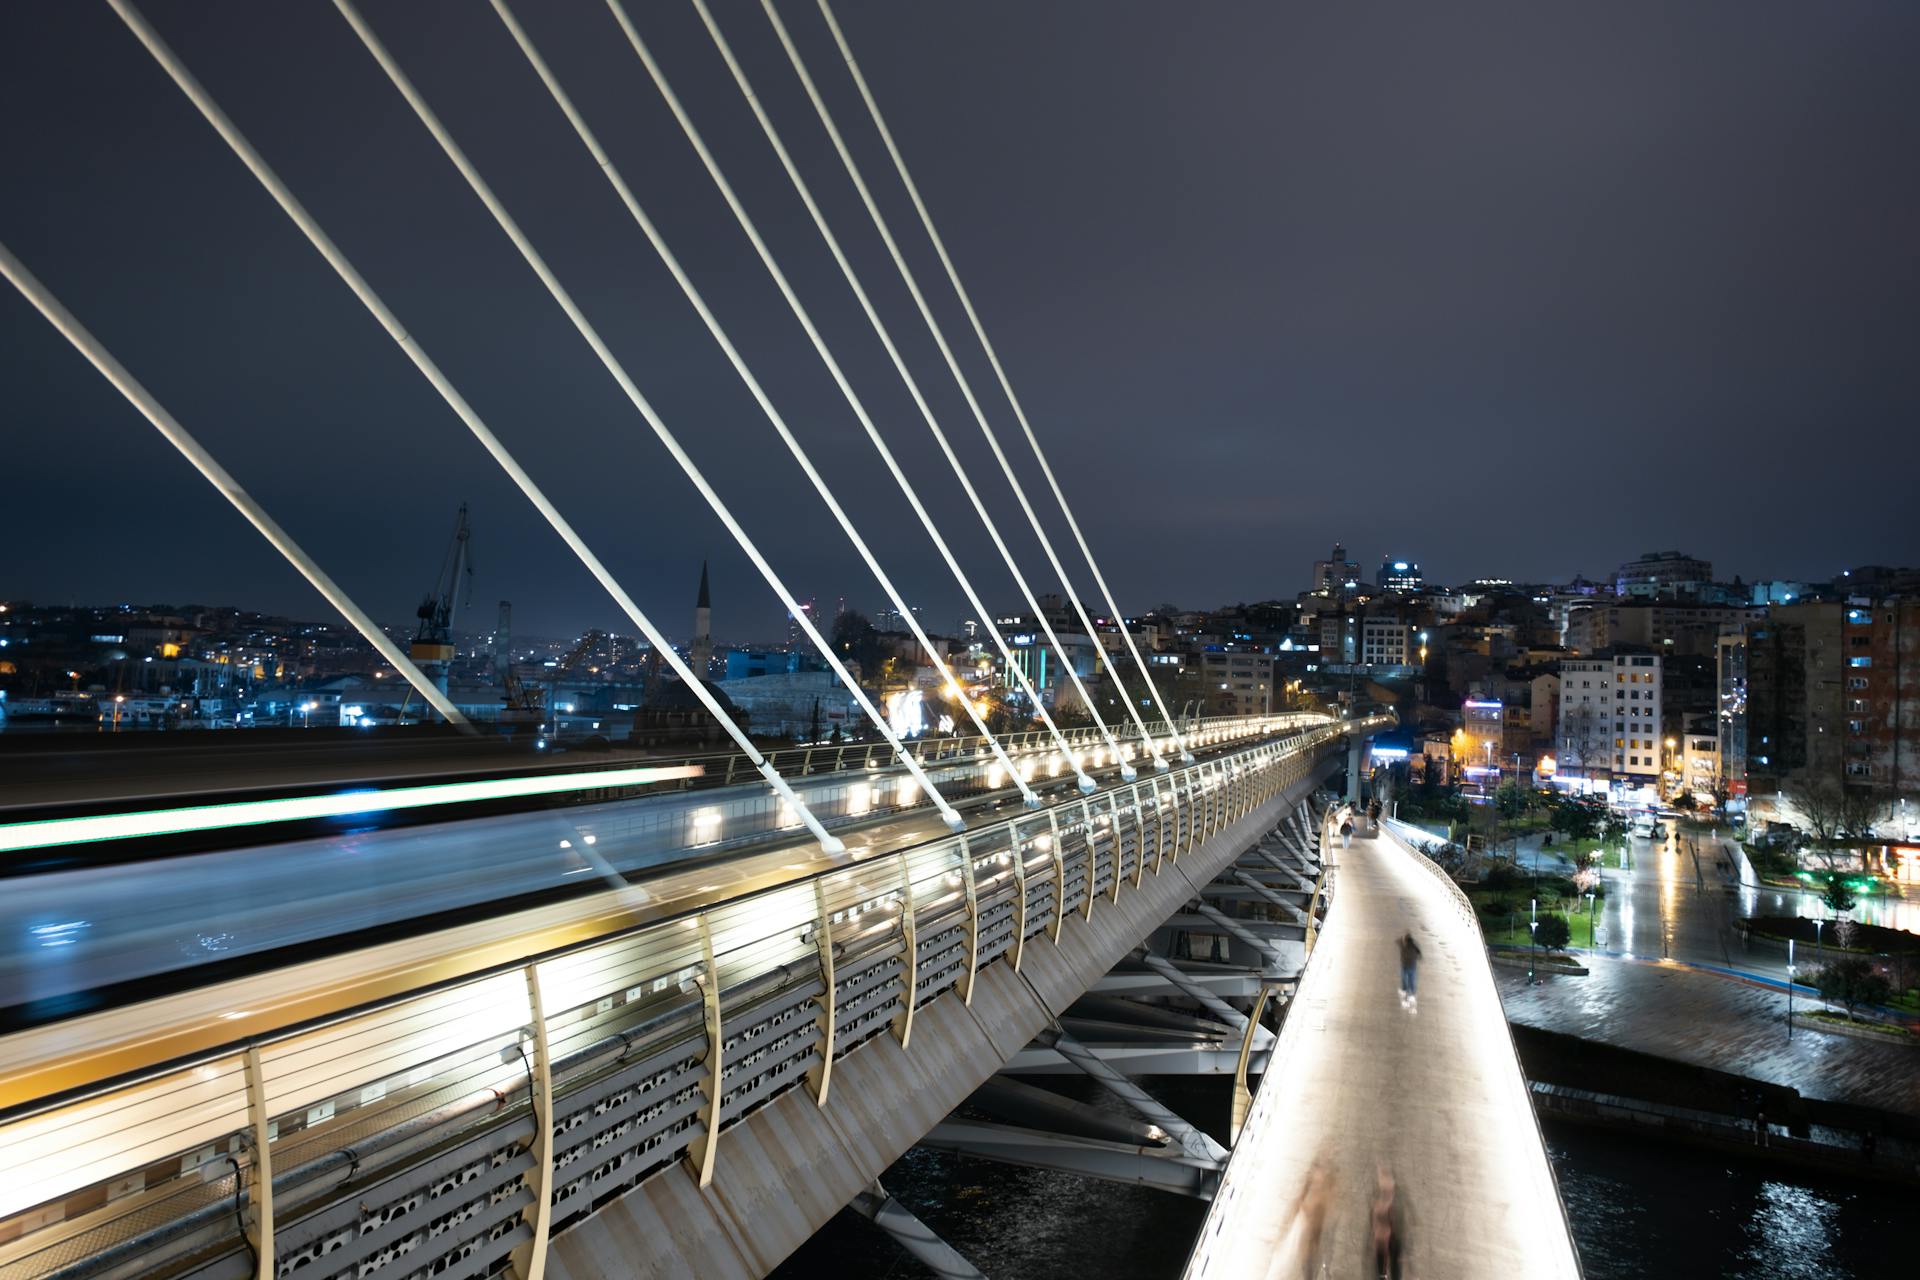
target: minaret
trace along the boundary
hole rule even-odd
[[[694,633],[689,658],[689,665],[697,677],[703,681],[708,679],[712,655],[712,644],[710,632],[710,597],[707,562],[703,561],[695,612]]]

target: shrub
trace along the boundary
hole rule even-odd
[[[1543,947],[1550,949],[1558,949],[1566,947],[1571,939],[1571,928],[1566,918],[1557,914],[1549,914],[1540,918],[1534,932],[1535,940]]]

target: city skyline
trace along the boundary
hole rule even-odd
[[[1898,501],[1920,390],[1901,338],[1915,327],[1914,173],[1882,158],[1911,152],[1914,86],[1897,72],[1914,15],[1882,11],[1808,35],[1786,7],[1670,14],[1645,27],[1539,14],[1509,37],[1536,58],[1449,61],[1478,31],[1469,14],[1427,15],[1382,33],[1339,15],[1194,17],[1168,51],[1151,9],[986,10],[954,18],[853,5],[844,17],[1125,611],[1174,595],[1214,604],[1267,580],[1279,595],[1328,536],[1413,557],[1441,581],[1480,572],[1561,581],[1652,546],[1685,545],[1734,574],[1821,578],[1860,560],[1920,561]],[[377,617],[403,616],[429,582],[453,507],[472,500],[483,596],[514,599],[531,626],[563,632],[613,622],[615,612],[103,8],[63,5],[32,16],[43,39],[11,41],[0,91],[19,115],[46,101],[64,109],[22,141],[0,217],[8,241]],[[783,612],[664,458],[337,19],[325,9],[220,16],[161,4],[152,16],[530,464],[649,612],[679,616],[681,564],[709,556],[740,614],[777,628]],[[515,175],[502,190],[801,596],[881,599],[608,193],[497,23],[480,11],[420,6],[373,17],[485,167]],[[0,532],[41,554],[17,558],[5,590],[35,599],[245,599],[286,613],[319,614],[321,605],[18,300],[0,309],[16,473]],[[934,619],[968,612],[744,248],[665,112],[600,14],[533,14],[533,34],[579,88],[609,147],[647,180],[639,193],[876,544],[884,565]],[[692,17],[674,7],[641,18],[741,190],[990,603],[1018,598],[810,232]],[[745,6],[719,14],[902,338],[924,343],[795,89],[763,22]],[[907,355],[1037,590],[1058,590],[937,358],[916,346]],[[46,41],[84,43],[90,57],[69,68],[32,55]],[[1405,172],[1436,198],[1402,203],[1382,183]],[[1196,561],[1186,550],[1198,510],[1215,548]],[[975,102],[962,89],[986,62],[998,91]],[[1141,92],[1126,69],[1151,57],[1162,75]],[[1817,494],[1846,494],[1846,521],[1821,516]],[[796,39],[821,57],[819,23],[794,19]],[[1567,519],[1583,493],[1613,518]],[[1014,463],[1032,492],[1041,482],[1015,440]],[[986,397],[997,429],[1015,430],[1002,402]]]

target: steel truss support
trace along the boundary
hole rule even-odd
[[[1158,1126],[1192,1159],[1223,1163],[1227,1153],[1215,1140],[1190,1124],[1064,1031],[1047,1027],[1039,1033],[1035,1042],[1054,1051],[1092,1078],[1150,1122]]]
[[[1244,1031],[1248,1023],[1247,1016],[1194,980],[1170,960],[1142,947],[1135,953],[1147,968],[1229,1026]]]
[[[1277,968],[1280,962],[1280,951],[1271,940],[1264,939],[1247,927],[1247,922],[1237,921],[1221,912],[1203,900],[1195,900],[1190,909],[1196,914],[1221,928],[1234,937],[1267,957],[1270,963]]]
[[[1022,1167],[1059,1171],[1123,1183],[1146,1186],[1205,1199],[1211,1197],[1219,1179],[1220,1162],[1197,1159],[1177,1150],[1142,1147],[998,1123],[949,1119],[935,1126],[917,1145]]]
[[[1252,875],[1236,868],[1230,872],[1232,879],[1269,903],[1282,909],[1293,917],[1292,923],[1305,924],[1300,907],[1287,899],[1279,892],[1262,883]]]
[[[985,1280],[983,1275],[888,1192],[876,1180],[869,1188],[859,1193],[849,1206],[872,1221],[941,1280]]]

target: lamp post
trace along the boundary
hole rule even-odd
[[[1788,942],[1787,979],[1788,985],[1788,1013],[1787,1017],[1788,1039],[1791,1043],[1793,1031],[1793,1008],[1794,986],[1794,940],[1789,937]]]
[[[1534,981],[1537,952],[1537,898],[1530,899],[1530,940],[1529,963],[1529,980],[1530,984]]]
[[[1814,922],[1816,934],[1816,966],[1823,964],[1823,953],[1821,949],[1821,935],[1825,920],[1817,919]]]
[[[1594,905],[1595,893],[1591,890],[1586,893],[1589,909],[1589,947],[1597,950],[1597,942],[1594,932]]]

